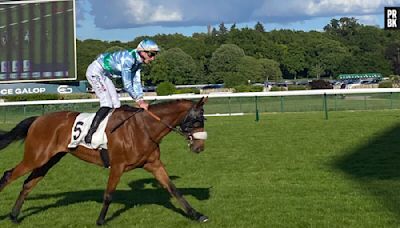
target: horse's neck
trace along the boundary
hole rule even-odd
[[[187,113],[190,108],[190,105],[176,103],[166,106],[156,107],[154,110],[150,109],[153,113],[157,115],[161,120],[160,122],[156,124],[152,124],[153,129],[151,130],[154,135],[152,136],[157,139],[161,140],[164,136],[170,132],[170,130],[167,126],[174,127],[176,127],[184,117]],[[151,121],[154,123],[154,120]],[[168,126],[165,125],[166,123]]]
[[[162,107],[158,107],[151,111],[155,113],[164,123],[168,123],[171,126],[175,127],[188,111],[190,107],[190,105],[178,103],[177,103]]]

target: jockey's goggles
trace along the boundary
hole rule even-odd
[[[153,57],[157,55],[159,53],[155,51],[146,51],[146,52],[149,57]]]

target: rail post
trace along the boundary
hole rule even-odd
[[[255,96],[255,103],[256,113],[256,117],[255,121],[258,122],[259,121],[259,117],[258,102],[258,98],[259,97]]]
[[[327,95],[328,94],[324,93],[324,107],[325,115],[325,119],[328,120],[328,114],[327,99]]]

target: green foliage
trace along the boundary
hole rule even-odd
[[[254,28],[256,31],[261,32],[265,32],[265,29],[262,23],[261,22],[257,22]]]
[[[109,52],[112,53],[110,52],[122,51],[125,49],[119,46],[113,46],[111,47],[106,49],[105,52]]]
[[[224,44],[219,47],[212,55],[210,62],[210,70],[213,77],[210,83],[220,83],[224,82],[224,76],[231,73],[237,72],[237,68],[240,64],[241,58],[245,56],[244,51],[236,45],[232,44]]]
[[[182,49],[178,48],[173,48],[161,53],[154,62],[154,66],[152,66],[149,79],[155,84],[166,81],[172,82],[174,84],[195,84],[199,82],[199,70],[191,56],[185,53]]]
[[[175,88],[174,84],[173,84],[170,82],[161,82],[157,87],[156,91],[158,96],[162,96],[174,94],[176,89]]]
[[[57,100],[59,99],[59,95],[57,94],[25,94],[21,95],[17,95],[3,96],[4,97],[1,97],[7,101],[25,101],[44,100]]]
[[[272,86],[270,90],[271,91],[286,91],[286,88],[277,86]]]
[[[26,94],[16,95],[2,96],[1,98],[6,100],[7,101],[11,102],[12,101],[26,101],[45,100],[61,100],[80,99],[87,99],[91,98],[91,94],[85,93],[81,93],[83,94]]]
[[[240,86],[235,86],[234,88],[235,92],[261,92],[263,91],[263,87],[261,86],[242,85],[238,85]]]
[[[354,35],[361,26],[354,17],[348,18],[350,17],[343,17],[338,20],[339,19],[332,19],[330,23],[324,27],[324,31],[325,31],[330,34],[343,37]]]
[[[217,33],[221,36],[225,35],[229,32],[228,31],[224,23],[222,22],[219,26],[219,33]]]
[[[383,81],[379,83],[379,88],[392,88],[393,86],[393,85],[392,81]]]
[[[177,89],[173,92],[176,94],[188,94],[186,93],[200,94],[200,90],[196,88],[184,88],[182,89]]]
[[[237,72],[243,79],[243,84],[254,83],[258,82],[263,84],[264,80],[263,76],[265,72],[264,68],[260,61],[259,62],[256,58],[249,56],[246,56],[242,57],[237,68]]]
[[[248,84],[248,80],[245,75],[241,74],[237,72],[221,72],[218,74],[222,75],[222,76],[224,83],[225,88],[231,88],[240,85],[244,85]]]
[[[60,94],[58,99],[63,100],[80,99],[88,99],[92,98],[92,94],[86,93],[82,93],[78,94],[76,93],[74,94],[62,94],[62,95]]]
[[[178,84],[209,83],[224,83],[224,77],[229,81],[246,81],[239,78],[246,77],[253,81],[277,81],[284,79],[329,77],[334,78],[341,73],[361,73],[376,72],[387,76],[393,74],[400,74],[400,34],[393,31],[387,31],[376,27],[359,24],[355,18],[344,17],[339,19],[332,19],[322,32],[312,31],[308,32],[289,30],[274,30],[267,32],[260,21],[252,28],[237,28],[235,23],[228,30],[223,22],[209,33],[196,33],[189,37],[179,34],[160,34],[150,37],[146,36],[136,37],[131,41],[124,43],[118,41],[106,42],[98,40],[77,40],[77,56],[78,80],[84,79],[87,66],[101,53],[106,51],[133,48],[144,38],[149,38],[155,40],[161,48],[161,53],[152,64],[143,66],[142,79],[148,84],[154,85],[165,80]],[[264,68],[264,72],[260,79],[258,63],[249,59],[251,58],[261,61]],[[252,64],[249,66],[241,66],[241,58],[248,57],[245,62]],[[275,61],[273,64],[265,63],[263,59]],[[238,78],[234,75],[239,72],[245,75]],[[247,68],[254,68],[255,72],[250,72]]]
[[[293,76],[293,79],[296,79],[299,72],[303,71],[306,67],[306,63],[305,48],[299,43],[293,43],[288,46],[288,50],[284,54],[284,58],[282,61],[283,66],[284,70],[288,72],[289,74]]]
[[[312,66],[311,65],[310,76],[317,79],[320,79],[320,77],[324,72],[325,71],[321,64],[322,63],[317,63],[316,65]]]
[[[280,81],[282,78],[282,73],[278,62],[274,60],[265,58],[262,58],[258,60],[259,64],[261,64],[262,68],[262,73],[261,78],[257,81],[261,83],[262,83],[266,81]]]

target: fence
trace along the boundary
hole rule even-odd
[[[328,112],[332,111],[353,110],[370,110],[393,109],[400,109],[400,88],[383,88],[381,89],[361,89],[339,90],[317,90],[295,91],[273,92],[238,93],[216,94],[208,94],[209,100],[205,108],[205,113],[209,115],[211,114],[232,115],[239,113],[246,113],[255,114],[255,119],[259,120],[259,113],[270,112],[298,112],[321,111],[326,119],[328,119]],[[81,99],[79,100],[56,100],[13,102],[8,102],[0,103],[0,123],[14,123],[19,121],[26,117],[36,115],[41,115],[49,112],[65,110],[84,112],[94,112],[99,108],[98,99]],[[171,96],[148,96],[144,98],[151,103],[177,99],[198,99],[206,95],[173,95]],[[132,98],[124,97],[120,100],[126,104],[133,104]]]

